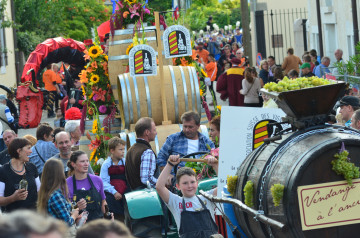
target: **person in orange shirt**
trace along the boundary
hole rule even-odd
[[[198,45],[196,52],[199,56],[199,63],[201,63],[205,66],[208,62],[208,60],[209,52],[202,47],[204,47],[204,43],[203,42],[199,42]]]
[[[214,99],[216,103],[216,98],[215,93],[213,87],[213,83],[216,79],[217,73],[217,64],[215,58],[216,57],[212,54],[209,54],[208,59],[209,63],[205,66],[205,70],[208,77],[210,78],[211,82],[209,86],[209,89],[212,95],[213,101]],[[213,102],[208,105],[214,105],[214,102]]]
[[[47,70],[43,73],[43,80],[44,86],[47,91],[49,91],[49,95],[47,103],[48,114],[48,118],[51,118],[56,116],[54,112],[54,103],[55,101],[55,106],[58,107],[58,99],[57,95],[59,91],[60,92],[58,85],[56,83],[56,73],[52,70],[51,69],[51,64],[49,64],[46,66]]]

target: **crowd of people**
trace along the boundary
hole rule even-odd
[[[265,59],[261,61],[259,67],[253,67],[249,62],[243,51],[242,32],[238,27],[234,30],[228,29],[219,29],[216,25],[212,23],[212,18],[210,17],[207,25],[213,25],[216,27],[207,27],[204,32],[202,29],[196,36],[196,53],[198,57],[198,63],[204,68],[211,83],[206,83],[211,93],[217,92],[222,100],[228,100],[230,106],[265,107],[276,107],[276,104],[266,97],[261,95],[260,90],[266,83],[273,82],[279,82],[286,76],[292,79],[300,77],[310,77],[314,76],[321,77],[326,77],[328,73],[339,74],[334,62],[330,68],[330,58],[325,56],[319,59],[316,50],[305,51],[301,58],[294,54],[294,48],[288,48],[283,62],[276,62],[275,56],[269,56]],[[333,53],[336,59],[335,63],[343,61],[342,57],[343,53],[342,49],[338,49]],[[213,87],[216,80],[216,91]],[[216,100],[215,96],[212,100]],[[212,101],[209,105],[213,105]]]
[[[79,232],[85,228],[92,229],[88,226],[78,229],[83,223],[85,219],[88,224],[97,224],[91,222],[106,217],[115,220],[124,221],[124,193],[145,188],[149,186],[158,190],[162,199],[173,213],[180,234],[190,232],[189,223],[185,224],[183,216],[176,204],[183,202],[179,196],[174,201],[172,195],[170,199],[166,188],[175,187],[174,176],[171,172],[171,166],[179,164],[179,171],[176,176],[176,187],[182,191],[186,203],[196,200],[193,205],[195,210],[202,207],[206,209],[205,219],[213,222],[214,210],[209,201],[201,196],[196,197],[196,175],[193,170],[186,172],[185,164],[179,161],[179,157],[199,151],[209,151],[208,145],[214,149],[214,142],[218,143],[220,126],[220,117],[215,117],[210,134],[213,140],[198,132],[200,125],[200,117],[198,113],[190,111],[183,114],[181,118],[183,125],[182,131],[169,136],[157,156],[152,149],[150,143],[157,135],[155,122],[149,117],[140,118],[134,127],[137,137],[136,143],[130,148],[125,156],[125,141],[115,136],[108,141],[109,156],[102,165],[99,175],[95,175],[90,165],[88,156],[85,152],[78,150],[77,141],[72,133],[79,129],[78,121],[67,120],[64,128],[54,128],[46,123],[41,123],[36,131],[36,138],[27,139],[18,137],[17,133],[10,129],[3,131],[4,142],[7,148],[1,152],[0,185],[0,204],[3,213],[10,217],[15,216],[16,212],[24,209],[37,212],[37,219],[43,219],[42,216],[55,218],[65,223],[66,232],[63,233],[64,226],[50,219],[49,227],[34,231],[34,233],[45,234],[59,233],[60,237],[80,237]],[[217,160],[213,157],[208,163],[217,171]],[[128,230],[121,225],[113,224],[127,234]],[[211,227],[213,234],[217,233],[215,222]],[[186,185],[191,179],[191,189]],[[106,225],[106,222],[98,222],[99,225]],[[105,215],[110,212],[111,216]],[[210,193],[215,194],[216,190]]]

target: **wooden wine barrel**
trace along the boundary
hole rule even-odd
[[[133,29],[124,29],[122,30],[116,30],[114,33],[113,39],[111,35],[110,38],[108,54],[109,58],[108,63],[109,77],[113,92],[116,92],[118,87],[117,82],[117,75],[126,73],[127,66],[129,62],[129,57],[126,53],[127,48],[132,44],[133,40],[133,36],[134,32]],[[151,46],[157,52],[156,33],[156,27],[152,26],[150,27],[145,27],[145,39],[147,40],[147,44]],[[164,65],[172,65],[172,60],[163,58]],[[117,104],[118,102],[118,94],[114,93],[114,97]],[[142,36],[141,32],[138,36],[139,40]]]
[[[316,129],[310,128],[305,131],[300,131],[283,136],[282,139],[268,145],[264,144],[250,154],[248,156],[239,168],[237,172],[238,180],[235,194],[235,198],[244,201],[244,194],[243,190],[247,181],[250,180],[254,183],[254,209],[259,210],[259,198],[262,198],[262,204],[265,215],[285,224],[287,228],[282,231],[272,229],[273,237],[285,238],[311,238],[330,237],[334,238],[353,237],[360,229],[360,224],[355,224],[303,231],[302,228],[297,190],[298,186],[310,185],[345,180],[342,176],[337,175],[332,169],[331,161],[334,159],[334,154],[338,153],[343,141],[351,159],[356,166],[360,166],[360,133],[354,131],[343,127],[329,127],[323,126]],[[269,228],[261,222],[257,222],[253,217],[235,208],[236,218],[242,229],[246,233],[247,237],[260,238],[270,237],[269,232]],[[270,189],[272,185],[279,183],[285,186],[283,199],[279,207],[274,206]],[[261,192],[261,186],[263,180],[263,189]],[[268,165],[273,161],[271,166]],[[266,171],[268,172],[264,178]]]
[[[159,76],[139,77],[130,77],[129,74],[123,74],[118,76],[119,107],[124,128],[129,129],[131,124],[135,124],[140,117],[152,117],[156,125],[161,125],[163,120],[163,116],[161,96],[161,88]],[[168,119],[172,121],[173,124],[179,123],[181,115],[185,112],[191,110],[201,113],[201,103],[198,79],[197,78],[195,67],[171,66],[163,66],[164,72],[164,83],[167,105]]]
[[[182,130],[182,124],[172,124],[170,125],[161,125],[156,127],[157,133],[157,134],[154,141],[150,143],[152,148],[157,155],[169,135],[179,132]],[[122,138],[125,142],[126,140],[126,145],[125,152],[129,148],[134,144],[136,143],[136,134],[135,132],[131,132],[127,133],[123,132],[124,133],[120,133],[120,138]],[[208,138],[209,138],[208,130],[206,126],[204,125],[200,125],[199,132],[201,133]]]
[[[92,138],[93,141],[95,138],[94,134],[92,132],[93,120],[88,120],[86,121],[85,122],[85,131],[83,135],[82,135],[80,139],[80,143],[79,150],[84,151],[89,157],[91,153],[91,152],[88,146],[89,144],[90,146],[90,140],[87,138],[86,133],[89,132],[89,133]],[[120,119],[116,119],[115,118],[114,123],[111,124],[110,131],[109,133],[112,135],[116,135],[118,136],[121,131],[121,121]],[[104,120],[106,116],[99,115],[100,123],[100,125],[103,125],[103,120]]]

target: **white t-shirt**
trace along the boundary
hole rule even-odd
[[[174,218],[179,232],[181,220],[181,212],[183,211],[182,207],[182,199],[184,198],[170,192],[169,193],[169,200],[168,204],[166,204],[169,209],[173,215]],[[184,197],[186,209],[186,211],[189,211],[194,212],[202,210],[202,206],[199,200],[196,196],[194,196],[190,198]],[[198,195],[198,196],[203,202],[209,211],[210,211],[212,219],[215,221],[215,215],[214,217],[215,209],[215,204],[211,202],[207,199],[202,196],[203,195]],[[206,192],[207,193],[212,195],[214,190],[213,189]]]
[[[189,154],[193,153],[198,152],[199,148],[199,141],[198,139],[196,140],[187,139],[188,143],[188,147],[187,154]]]

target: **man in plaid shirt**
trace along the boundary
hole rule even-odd
[[[152,118],[144,117],[139,119],[135,125],[135,130],[137,138],[135,143],[128,151],[126,155],[126,163],[125,170],[126,178],[132,190],[145,188],[148,180],[150,184],[154,189],[160,172],[156,164],[156,156],[151,147],[149,142],[154,141],[156,135],[157,135],[155,123]]]
[[[185,156],[185,155],[201,151],[209,151],[208,146],[211,148],[216,148],[213,142],[202,134],[198,132],[200,125],[200,117],[198,113],[191,111],[189,111],[184,113],[181,117],[183,128],[181,132],[176,133],[169,136],[165,142],[158,155],[157,164],[160,168],[165,166],[170,155],[176,155]],[[178,165],[181,167],[185,167],[185,162],[182,162]]]

